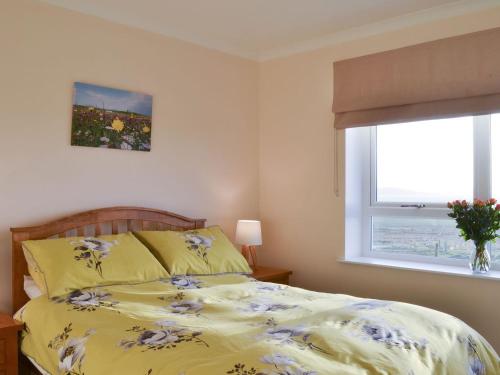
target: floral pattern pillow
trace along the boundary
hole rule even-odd
[[[94,237],[76,237],[55,239],[23,241],[23,247],[25,256],[30,265],[29,270],[40,289],[47,292],[48,296],[52,298],[76,290],[103,285],[138,283],[158,280],[169,276],[167,272],[142,243],[131,233]]]
[[[181,232],[173,231],[144,231],[136,232],[137,237],[148,246],[172,275],[206,275],[228,273],[251,273],[252,271],[245,259],[225,235],[219,226],[211,227]]]

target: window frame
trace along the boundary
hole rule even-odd
[[[450,212],[445,203],[419,202],[424,207],[402,207],[402,205],[415,205],[415,202],[377,202],[377,175],[376,171],[377,165],[377,126],[372,126],[367,134],[369,138],[369,150],[366,150],[363,156],[363,161],[362,216],[362,248],[361,253],[363,257],[446,265],[464,267],[468,267],[468,259],[455,259],[425,256],[414,254],[399,254],[372,250],[372,217],[376,216],[405,217],[440,219],[452,220],[446,215]],[[491,198],[492,188],[491,126],[491,115],[473,116],[473,198],[486,199]],[[493,264],[492,269],[500,270],[500,265]]]

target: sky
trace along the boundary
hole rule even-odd
[[[473,117],[462,117],[449,119],[425,121],[414,123],[377,126],[377,189],[378,199],[382,201],[423,201],[439,203],[457,199],[471,200],[473,196]],[[500,114],[492,114],[491,119],[491,142],[492,196],[500,201]]]
[[[74,85],[74,95],[73,104],[102,108],[104,104],[105,109],[111,110],[128,111],[150,116],[152,115],[152,96],[145,94],[122,90],[110,88],[84,83],[76,82]]]
[[[422,121],[418,123],[414,123],[379,126],[377,130],[377,188],[378,200],[385,201],[420,201],[443,203],[451,200],[460,199],[472,200],[473,196],[473,117],[463,117],[443,120]]]

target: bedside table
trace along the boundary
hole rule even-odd
[[[289,277],[292,273],[292,271],[288,270],[274,268],[268,267],[258,266],[257,269],[253,268],[253,272],[251,276],[260,281],[270,282],[282,284],[289,285]]]
[[[18,332],[22,330],[23,324],[14,320],[9,314],[0,313],[0,375],[18,375]]]

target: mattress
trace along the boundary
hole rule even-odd
[[[499,359],[493,348],[477,332],[455,317],[430,309],[405,303],[358,298],[347,295],[320,293],[278,284],[260,282],[243,275],[220,275],[216,276],[182,276],[138,285],[119,285],[75,291],[67,295],[53,299],[41,296],[30,301],[15,317],[25,322],[21,346],[22,352],[31,359],[47,374],[96,375],[126,374],[147,375],[210,375],[214,374],[253,375],[374,374],[451,374],[455,375],[468,374],[487,375],[500,373]]]

